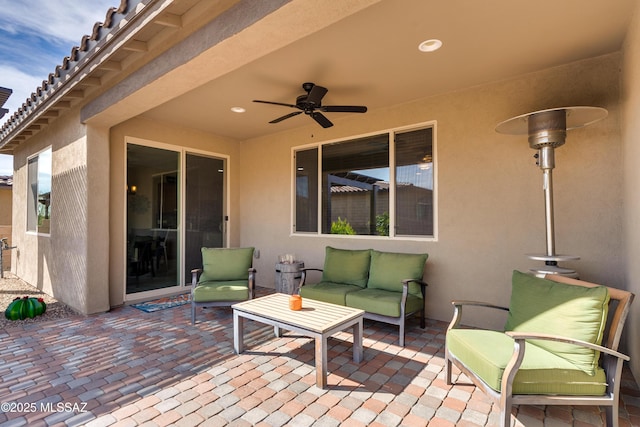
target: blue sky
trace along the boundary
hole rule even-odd
[[[18,109],[54,70],[56,66],[61,64],[64,57],[70,54],[72,47],[79,45],[82,37],[91,33],[95,23],[104,21],[108,8],[119,6],[121,0],[0,0],[0,86],[14,90],[12,94],[3,106],[10,111],[0,121],[0,125]],[[0,175],[12,175],[12,156],[0,155]]]

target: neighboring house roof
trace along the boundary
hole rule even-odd
[[[11,176],[4,175],[0,175],[0,188],[7,188],[7,187],[11,188],[13,184],[13,177]]]
[[[8,111],[8,109],[2,108],[5,103],[9,97],[12,93],[12,90],[7,88],[1,87],[0,88],[0,118],[2,118]]]

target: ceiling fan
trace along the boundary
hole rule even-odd
[[[288,114],[270,121],[271,124],[278,123],[284,120],[295,116],[304,113],[310,116],[325,129],[334,125],[322,112],[338,112],[363,113],[367,111],[367,106],[336,106],[338,105],[324,106],[320,103],[322,99],[329,90],[310,82],[302,83],[302,87],[306,92],[306,94],[298,96],[295,104],[290,104],[277,102],[257,100],[252,100],[254,102],[284,106],[300,110]]]

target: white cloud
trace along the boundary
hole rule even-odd
[[[69,52],[73,45],[78,45],[83,35],[91,33],[94,22],[104,22],[107,10],[111,7],[116,7],[120,4],[118,0],[86,0],[82,1],[74,0],[31,0],[18,2],[14,0],[0,0],[0,20],[6,31],[16,34],[26,33],[38,35],[44,37],[52,37],[70,43]]]
[[[0,64],[1,86],[12,89],[14,91],[3,106],[11,112],[2,119],[6,118],[19,108],[37,87],[42,85],[42,81],[48,76],[40,76],[30,75],[13,67],[8,65]]]
[[[92,32],[95,23],[104,21],[108,8],[119,6],[120,0],[28,0],[24,1],[8,0],[0,0],[0,65],[0,86],[12,89],[13,93],[3,107],[8,109],[9,113],[0,120],[0,124],[16,111],[25,101],[62,62],[64,57],[70,54],[72,47],[79,45],[83,36]]]

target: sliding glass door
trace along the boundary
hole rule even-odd
[[[126,294],[129,294],[179,286],[179,263],[180,237],[178,231],[180,173],[180,152],[133,144],[127,144],[127,264]]]
[[[222,159],[187,153],[186,159],[185,220],[185,283],[191,283],[191,269],[202,267],[201,247],[223,247],[225,241],[226,223],[224,214],[225,206],[224,198],[225,176],[225,161]]]
[[[191,284],[191,269],[201,267],[201,247],[223,247],[225,240],[225,159],[185,152],[179,148],[169,149],[129,143],[127,149],[126,242],[126,294],[141,296],[142,292],[158,295],[175,292]]]

